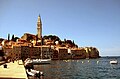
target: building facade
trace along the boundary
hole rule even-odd
[[[82,48],[78,48],[76,49],[71,49],[72,59],[81,59],[86,58],[86,51]]]
[[[64,59],[68,59],[68,49],[65,47],[59,47],[57,48],[58,54],[58,59],[61,59],[59,60]]]

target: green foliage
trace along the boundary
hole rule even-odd
[[[15,42],[16,42],[17,39],[19,39],[19,37],[15,37],[13,33],[12,38],[11,40]]]
[[[27,41],[33,40],[34,39],[31,35],[27,37]]]
[[[72,47],[77,47],[79,46],[75,45],[74,39],[73,41],[64,39],[64,41],[61,41],[59,37],[54,35],[47,35],[49,36],[45,36],[44,35],[43,40],[47,39],[48,40],[54,41],[52,42],[59,41],[59,44],[63,47],[67,46]]]
[[[43,39],[47,39],[56,41],[60,41],[60,38],[58,36],[52,35],[47,35],[49,36],[44,36]]]
[[[13,33],[12,38],[11,40],[14,41],[14,35]]]
[[[8,41],[10,41],[10,34],[8,34]]]
[[[15,37],[14,39],[15,43],[18,38],[19,40],[19,37]]]

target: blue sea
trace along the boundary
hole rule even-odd
[[[41,65],[34,65],[34,67],[35,69],[43,72],[44,74],[45,75],[40,78],[43,79],[120,79],[120,57],[100,57],[102,58],[94,59],[87,59],[71,60],[53,60],[52,59],[51,64]],[[110,64],[110,60],[117,60],[118,62],[118,64]]]

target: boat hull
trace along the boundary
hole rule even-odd
[[[110,61],[110,64],[115,64],[119,63],[115,60],[116,61]]]
[[[50,64],[51,63],[51,59],[33,59],[32,62],[32,64],[36,65],[41,64]]]

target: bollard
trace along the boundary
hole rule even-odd
[[[44,76],[42,71],[41,73],[40,71],[40,75],[43,76]]]
[[[7,64],[2,65],[5,67],[3,68],[7,68]]]
[[[99,62],[100,61],[97,61],[97,65]]]

